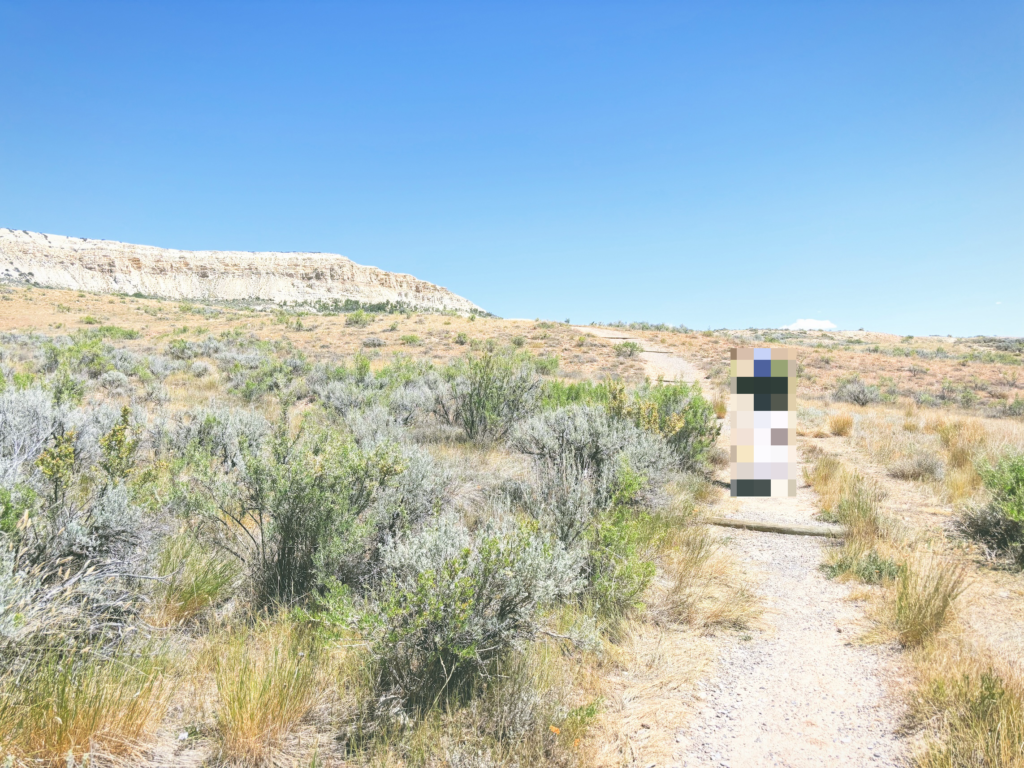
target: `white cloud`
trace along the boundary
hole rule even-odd
[[[838,328],[835,324],[827,320],[803,319],[799,319],[794,323],[787,326],[780,327],[786,330],[830,330]]]

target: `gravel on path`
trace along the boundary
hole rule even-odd
[[[717,672],[708,680],[698,683],[700,707],[688,729],[676,736],[682,747],[679,766],[790,766],[794,768],[829,766],[900,766],[901,745],[893,731],[900,718],[899,705],[886,693],[885,678],[894,674],[896,650],[858,642],[866,626],[861,608],[846,599],[851,587],[826,580],[818,568],[822,555],[820,540],[777,534],[737,531],[732,541],[733,550],[764,577],[758,591],[766,606],[766,629],[728,638],[721,646]]]

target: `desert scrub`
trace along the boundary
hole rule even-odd
[[[253,765],[271,764],[284,739],[322,695],[323,684],[319,670],[323,655],[315,635],[281,618],[271,622],[260,622],[254,629],[237,631],[219,648],[215,666],[215,679],[219,704],[217,711],[217,731],[220,757],[223,761]]]
[[[832,394],[832,399],[836,402],[846,402],[862,406],[881,401],[881,394],[878,387],[866,384],[855,374],[839,381]]]
[[[362,516],[378,494],[405,467],[395,446],[389,443],[363,451],[351,439],[328,427],[312,427],[296,436],[289,434],[284,417],[273,438],[261,452],[242,451],[245,466],[224,471],[209,463],[196,462],[177,483],[176,502],[179,513],[196,527],[199,536],[237,559],[247,572],[249,589],[256,604],[288,603],[305,598],[329,576],[355,578],[354,571],[363,560],[365,538],[370,535]]]
[[[637,357],[643,351],[643,347],[638,343],[631,341],[626,341],[613,346],[615,353],[618,357],[631,358]]]
[[[345,326],[365,327],[372,323],[377,318],[374,314],[366,312],[361,309],[348,313],[345,317]]]
[[[610,381],[608,385],[609,389],[608,411],[616,418],[631,421],[642,429],[662,436],[674,452],[680,469],[687,471],[705,471],[710,462],[712,450],[721,431],[712,406],[704,397],[699,384],[657,382],[653,385],[647,382],[628,395],[622,382]]]
[[[1009,453],[1002,456],[994,462],[981,465],[980,475],[989,495],[989,501],[982,505],[969,505],[958,517],[957,526],[961,533],[979,543],[991,552],[1004,556],[1019,567],[1024,568],[1024,454]]]
[[[518,426],[508,442],[513,449],[536,458],[540,463],[541,471],[549,473],[549,478],[561,482],[571,493],[580,493],[587,485],[591,488],[596,506],[603,509],[612,502],[622,471],[628,471],[643,476],[648,483],[657,484],[664,480],[674,458],[664,439],[624,420],[614,418],[604,408],[593,406],[570,406],[539,414]],[[541,503],[553,502],[558,498],[553,486],[540,485],[553,491],[546,493]]]
[[[528,358],[519,353],[495,352],[476,356],[468,355],[446,366],[440,377],[431,382],[435,392],[435,414],[444,423],[461,428],[470,440],[499,440],[505,438],[516,423],[532,414],[539,406],[540,382],[533,370]]]
[[[900,479],[917,480],[938,480],[944,476],[945,469],[939,456],[923,447],[919,447],[910,453],[902,456],[891,463],[886,470],[889,476]]]

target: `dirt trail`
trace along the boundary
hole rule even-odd
[[[667,382],[683,382],[690,383],[705,379],[705,374],[696,367],[684,359],[673,355],[671,351],[659,345],[632,335],[623,330],[585,326],[574,326],[574,330],[618,343],[630,341],[640,344],[644,349],[639,356],[644,365],[646,375],[654,381],[660,378]]]
[[[865,644],[858,640],[869,627],[862,605],[849,599],[853,587],[827,580],[819,570],[826,540],[737,530],[732,537],[732,548],[761,580],[758,591],[767,608],[762,631],[723,638],[717,672],[701,686],[702,705],[684,736],[686,748],[679,765],[692,766],[888,766],[900,765],[901,745],[892,732],[899,720],[899,705],[887,690],[898,674],[895,649]],[[801,524],[810,523],[815,509],[813,490],[803,487],[795,499],[724,499],[720,508],[725,516]]]
[[[628,757],[633,765],[743,767],[900,766],[902,745],[893,732],[900,719],[900,705],[890,691],[899,674],[895,649],[859,641],[869,626],[863,604],[849,599],[854,587],[827,580],[819,569],[828,540],[730,529],[729,544],[755,581],[766,610],[759,629],[715,637],[718,659],[709,676],[697,683],[693,717],[676,730],[671,760],[659,749],[646,756],[641,748]],[[816,509],[814,490],[801,486],[797,498],[731,499],[725,489],[715,514],[767,521],[808,524]],[[691,381],[704,379],[702,372],[690,363],[645,343],[644,363],[651,378]],[[577,330],[611,340],[639,340],[613,330],[581,327]],[[727,423],[721,441],[728,446]],[[728,481],[727,469],[717,479]]]

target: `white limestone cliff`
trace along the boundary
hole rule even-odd
[[[358,264],[337,254],[217,251],[185,251],[111,241],[76,238],[0,228],[0,277],[58,288],[110,293],[117,292],[180,299],[258,299],[280,302],[353,299],[364,303],[401,302],[416,308],[470,312],[483,311],[473,303],[439,286],[407,275]]]

